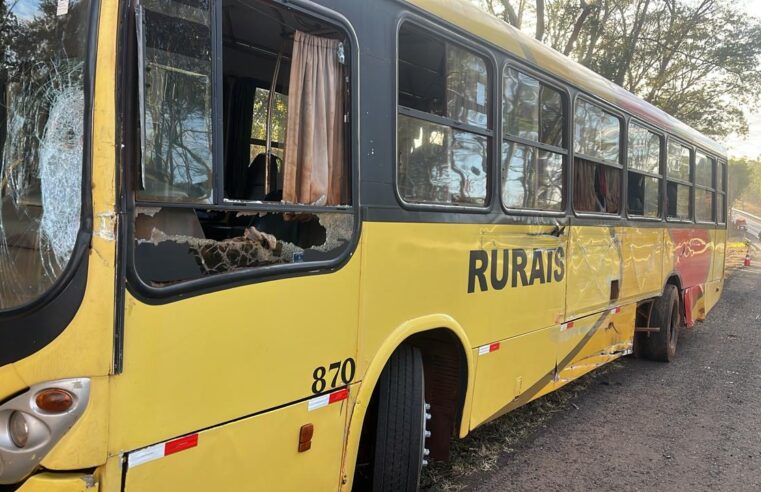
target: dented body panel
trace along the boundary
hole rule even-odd
[[[346,251],[345,259],[327,268],[252,278],[165,298],[151,298],[125,279],[120,248],[127,242],[150,248],[167,241],[151,226],[144,237],[124,235],[131,217],[117,206],[117,156],[122,144],[117,126],[119,4],[114,0],[100,1],[92,138],[92,239],[88,249],[86,290],[74,319],[56,339],[37,352],[0,367],[0,402],[36,383],[70,377],[91,378],[91,402],[83,416],[41,463],[48,471],[95,470],[94,475],[38,473],[22,484],[21,491],[150,490],[328,490],[350,488],[363,424],[377,382],[389,356],[410,337],[441,328],[463,352],[462,390],[453,433],[461,437],[477,426],[552,391],[602,365],[632,352],[637,305],[660,295],[668,281],[679,283],[688,327],[706,316],[719,299],[723,287],[726,226],[640,222],[617,216],[594,220],[577,217],[568,206],[564,217],[534,217],[506,213],[497,199],[484,212],[405,209],[395,195],[392,121],[397,110],[393,90],[379,90],[375,83],[395,70],[390,48],[371,44],[392,35],[403,2],[320,1],[346,15],[357,27],[363,52],[362,78],[363,104],[375,112],[363,111],[358,211],[335,216],[324,243]],[[457,3],[440,0],[414,0],[411,4],[520,58],[543,67],[586,90],[720,153],[719,149],[680,124],[533,43],[499,23]],[[226,273],[244,270],[257,262],[248,259],[243,267],[229,259],[239,245],[190,236],[180,241],[198,259],[207,245],[214,249]],[[271,265],[289,262],[304,251],[273,249],[271,239],[254,229],[255,253]],[[315,426],[311,449],[298,453],[300,429],[307,423]],[[134,211],[147,223],[160,212],[159,207]],[[378,26],[363,24],[377,12]]]

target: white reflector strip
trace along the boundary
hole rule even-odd
[[[313,410],[327,406],[329,402],[329,395],[324,395],[319,397],[308,400],[308,411],[313,411]]]
[[[134,452],[129,454],[128,461],[128,468],[130,468],[162,458],[164,455],[165,443],[154,445]]]
[[[500,349],[500,342],[496,342],[491,344],[480,347],[479,348],[479,355],[485,355],[492,352],[496,351]]]

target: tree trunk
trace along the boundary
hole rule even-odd
[[[626,42],[624,50],[624,54],[613,81],[620,86],[624,86],[625,77],[628,72],[633,59],[636,47],[639,41],[640,34],[645,21],[650,2],[650,0],[644,0],[644,4],[641,11],[637,8],[635,16],[635,22],[631,34]]]
[[[569,56],[575,45],[581,32],[583,26],[593,7],[593,4],[581,0],[582,11],[576,21],[571,35],[568,40],[563,53],[564,55]]]
[[[508,0],[502,0],[505,10],[505,14],[507,17],[505,20],[515,27],[519,27],[519,20],[517,15],[514,9],[510,4]]]
[[[536,24],[536,32],[535,36],[538,41],[543,41],[545,32],[545,0],[536,0],[536,15],[537,19]]]

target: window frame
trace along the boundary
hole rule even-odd
[[[715,196],[716,216],[716,224],[726,226],[727,222],[728,208],[727,198],[728,192],[727,184],[728,172],[728,163],[726,159],[721,157],[716,160],[716,169],[714,186],[716,186]],[[722,186],[720,190],[717,185],[719,172],[722,172]],[[723,220],[719,222],[719,211],[723,209]]]
[[[638,118],[630,116],[626,124],[625,153],[625,188],[626,194],[625,198],[626,206],[625,216],[628,220],[632,220],[646,222],[663,222],[666,215],[666,209],[664,199],[666,192],[665,184],[667,179],[665,174],[667,158],[667,140],[665,132],[650,124],[645,122]],[[648,172],[631,168],[629,161],[629,131],[632,123],[644,129],[657,136],[660,141],[659,164],[660,174],[655,174]],[[657,217],[647,217],[629,213],[628,200],[628,185],[629,171],[644,176],[658,179],[659,183],[658,189],[659,213]]]
[[[666,159],[664,172],[665,176],[664,182],[666,187],[666,192],[663,197],[664,203],[664,215],[667,222],[679,224],[690,224],[694,223],[695,214],[694,193],[694,185],[693,185],[695,170],[694,172],[695,162],[695,147],[683,139],[674,135],[669,133],[666,140]],[[690,211],[688,219],[682,219],[670,217],[668,213],[668,205],[665,201],[668,197],[667,187],[669,182],[688,186],[690,191],[689,194]],[[669,146],[672,140],[677,144],[690,151],[690,179],[686,181],[679,178],[671,178],[669,174],[668,159],[668,155]]]
[[[497,152],[501,149],[497,144],[499,134],[495,127],[500,121],[495,102],[498,97],[495,78],[497,62],[493,52],[477,42],[454,32],[441,24],[437,24],[410,12],[403,12],[397,20],[394,43],[395,48],[392,62],[394,66],[394,77],[392,86],[394,106],[394,123],[392,139],[394,155],[393,162],[393,188],[397,201],[402,209],[413,211],[451,211],[478,214],[490,214],[494,206],[495,185],[497,176],[495,166]],[[487,138],[487,168],[486,185],[487,195],[483,205],[468,205],[437,203],[418,203],[405,200],[399,187],[399,115],[435,124]],[[400,31],[406,25],[412,26],[443,42],[447,51],[449,44],[453,44],[482,58],[486,65],[489,85],[487,89],[488,101],[487,115],[488,119],[487,129],[464,124],[448,118],[399,105],[399,74]]]
[[[693,206],[694,220],[696,224],[708,225],[717,223],[718,214],[717,207],[717,195],[716,188],[718,159],[713,153],[706,151],[702,148],[696,146],[693,156],[693,173],[692,177],[693,187]],[[698,220],[697,207],[697,190],[710,192],[713,198],[712,210],[713,218],[707,221],[703,220]],[[697,184],[697,154],[699,153],[706,157],[711,163],[711,187]]]
[[[626,205],[625,183],[626,163],[627,154],[626,150],[627,118],[628,114],[607,102],[583,92],[578,91],[573,99],[570,121],[570,153],[569,179],[571,191],[570,195],[571,199],[570,207],[575,217],[590,218],[598,218],[606,220],[619,220],[625,217]],[[576,157],[583,159],[598,165],[607,166],[621,171],[621,182],[620,189],[621,205],[618,213],[593,212],[577,210],[574,204],[575,198],[573,191],[575,187],[575,177]],[[575,115],[577,104],[580,100],[596,106],[615,117],[619,120],[619,162],[615,163],[581,153],[575,151],[576,128]]]
[[[132,171],[133,181],[130,193],[135,206],[149,208],[188,208],[193,210],[297,213],[301,212],[330,213],[358,213],[359,173],[359,101],[358,97],[359,77],[359,44],[355,30],[346,18],[336,11],[317,5],[285,5],[277,0],[274,4],[279,7],[291,9],[302,15],[310,16],[330,25],[345,36],[347,44],[347,69],[349,93],[347,112],[349,116],[345,145],[347,146],[346,159],[346,169],[350,172],[349,180],[351,203],[343,205],[329,206],[315,206],[303,204],[292,204],[238,200],[225,198],[224,125],[223,102],[224,82],[223,49],[224,51],[222,1],[211,1],[210,6],[210,19],[212,68],[211,77],[211,110],[212,160],[211,164],[212,178],[212,198],[211,203],[177,202],[154,200],[141,200],[136,198],[137,187],[140,183],[139,168],[142,164],[142,154],[138,152],[137,167]],[[137,81],[138,90],[142,90],[140,80]],[[139,57],[137,63],[140,68],[142,61]],[[139,123],[142,115],[137,114]],[[142,105],[142,99],[137,101]]]
[[[347,74],[350,90],[347,108],[349,115],[346,138],[351,204],[338,206],[293,205],[263,202],[213,203],[209,204],[142,201],[136,199],[136,187],[140,181],[136,170],[142,161],[139,139],[128,131],[124,139],[123,153],[127,156],[132,155],[134,159],[124,159],[123,171],[124,207],[129,220],[124,221],[125,235],[125,274],[129,292],[143,302],[156,305],[164,304],[216,291],[278,279],[331,273],[344,267],[357,249],[362,226],[359,203],[360,185],[359,173],[361,156],[360,149],[360,66],[359,39],[353,26],[346,17],[334,10],[315,4],[290,3],[286,5],[276,0],[276,5],[319,20],[328,24],[345,35],[347,46]],[[139,208],[163,208],[234,212],[321,213],[351,214],[355,219],[351,239],[342,252],[333,259],[306,262],[252,267],[159,287],[152,285],[140,277],[135,258],[135,219]],[[213,2],[210,9],[212,32],[212,99],[218,106],[213,106],[212,125],[212,169],[216,174],[218,167],[224,167],[223,115],[222,16],[222,2]],[[130,104],[125,97],[124,107],[118,109],[125,115],[122,128],[136,127],[140,122],[138,90],[140,81],[130,81],[131,70],[124,70],[118,82],[128,90],[133,89],[135,96],[134,104]],[[124,29],[119,48],[126,56],[125,65],[139,64],[141,60],[129,58],[129,46],[136,34],[134,30]],[[224,173],[214,175],[214,186],[224,190]]]
[[[508,58],[502,65],[499,77],[498,100],[498,151],[497,156],[499,163],[496,167],[496,180],[498,201],[503,212],[510,215],[529,216],[567,217],[569,206],[572,151],[572,131],[568,131],[573,97],[568,87],[525,65]],[[507,142],[514,143],[562,155],[563,161],[563,194],[561,210],[555,211],[543,209],[515,208],[506,206],[502,198],[504,182],[502,174],[502,153]],[[564,111],[563,126],[563,138],[566,148],[549,145],[541,142],[510,135],[505,132],[503,107],[504,103],[505,71],[510,68],[535,79],[539,82],[558,92],[561,96]]]

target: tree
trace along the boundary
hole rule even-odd
[[[544,0],[531,3],[536,16],[535,37],[706,134],[720,138],[734,133],[747,135],[748,125],[743,108],[761,101],[761,21],[743,14],[740,0]],[[487,10],[517,27],[523,26],[525,13],[517,12],[511,3],[517,4],[515,0],[480,0],[488,3]]]
[[[754,210],[761,208],[761,161],[743,158],[729,160],[728,179],[728,205],[731,209],[734,205],[744,209],[749,203]]]

